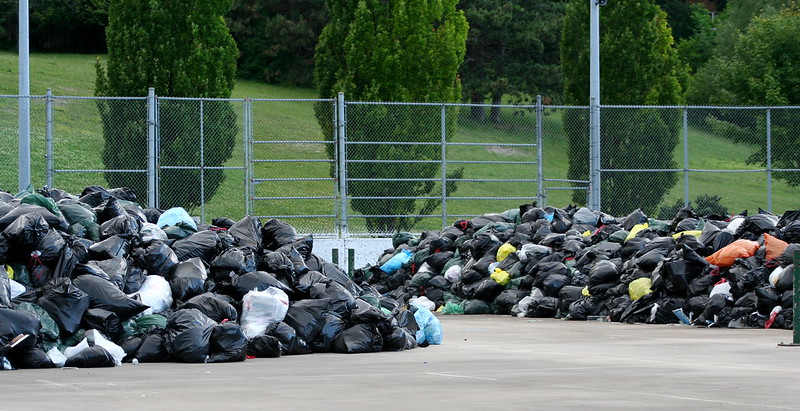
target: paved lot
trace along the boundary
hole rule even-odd
[[[443,316],[444,344],[405,352],[350,355],[334,354],[315,354],[223,364],[143,364],[104,369],[27,370],[0,372],[0,409],[92,410],[289,409],[404,410],[569,409],[783,409],[800,410],[800,347],[777,347],[780,342],[792,342],[791,330],[742,330],[588,322],[572,322],[491,316]]]

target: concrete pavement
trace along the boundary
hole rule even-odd
[[[90,410],[303,409],[363,410],[612,409],[662,410],[689,409],[761,409],[800,410],[800,347],[777,347],[778,342],[791,342],[792,331],[753,329],[712,329],[678,326],[584,322],[492,316],[441,316],[444,333],[444,344],[407,351],[349,355],[339,354],[316,354],[222,364],[124,364],[120,367],[100,369],[21,370],[0,372],[0,410]]]

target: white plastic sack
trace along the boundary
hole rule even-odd
[[[260,335],[264,333],[269,325],[283,321],[288,311],[289,305],[289,298],[285,292],[275,287],[270,287],[262,291],[249,291],[243,298],[242,302],[241,327],[246,337],[250,339]]]
[[[102,333],[96,330],[88,330],[84,339],[76,345],[72,347],[68,347],[64,352],[64,356],[68,359],[78,354],[85,349],[90,347],[88,340],[90,333],[94,340],[94,344],[103,348],[111,355],[114,360],[116,366],[120,366],[122,360],[125,356],[125,351],[118,345],[110,341],[103,336]]]
[[[778,266],[769,276],[769,283],[774,286],[777,285],[778,282],[783,274],[786,268]]]
[[[174,207],[165,211],[159,218],[157,222],[158,227],[173,226],[177,225],[182,222],[188,225],[197,230],[197,227],[195,222],[184,208],[180,207]]]
[[[726,227],[721,231],[725,231],[730,233],[731,234],[735,234],[739,227],[744,223],[745,219],[744,217],[739,217],[732,219]]]
[[[48,357],[55,366],[57,368],[62,368],[68,358],[55,347],[53,347],[46,353]]]
[[[449,282],[454,283],[458,281],[460,277],[462,269],[463,268],[459,265],[453,265],[447,269],[444,275],[445,279],[447,279]]]
[[[733,299],[731,292],[731,285],[728,281],[715,285],[709,295],[711,297],[717,294],[722,294],[726,296],[726,299],[731,300]]]
[[[168,239],[168,237],[165,231],[161,229],[158,225],[146,222],[142,224],[140,232],[142,238],[142,242],[148,242],[154,240],[160,240],[164,241]]]
[[[10,286],[10,298],[13,299],[22,294],[26,291],[26,287],[22,284],[12,279],[9,280]]]
[[[164,312],[172,306],[173,302],[171,287],[169,283],[164,277],[157,275],[148,275],[143,282],[139,290],[133,295],[138,294],[142,302],[150,307],[142,315],[156,314]]]
[[[435,302],[434,302],[430,300],[425,296],[421,296],[419,297],[415,297],[410,299],[408,303],[424,307],[430,311],[434,311],[436,306]]]

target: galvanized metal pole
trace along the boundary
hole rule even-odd
[[[688,208],[690,200],[689,185],[689,152],[688,129],[688,109],[684,107],[683,112],[683,134],[684,168],[684,206]]]
[[[767,211],[772,212],[772,158],[771,123],[771,109],[768,108],[766,112],[766,162],[767,184]]]
[[[442,230],[447,226],[447,170],[447,152],[446,129],[446,106],[442,104],[440,117],[441,121],[441,196],[442,218]]]
[[[31,183],[30,166],[30,77],[29,50],[29,7],[28,0],[19,0],[19,36],[18,43],[19,53],[18,64],[19,70],[18,127],[19,131],[18,144],[18,187],[19,191],[25,190]]]
[[[53,187],[53,178],[54,174],[53,163],[53,117],[52,108],[53,102],[52,91],[49,87],[46,91],[45,107],[46,125],[46,182],[47,186],[51,188]]]
[[[599,211],[601,207],[600,170],[601,166],[600,155],[600,107],[601,103],[600,94],[600,66],[599,11],[600,3],[596,0],[589,0],[590,6],[590,120],[590,194],[591,192],[589,205],[591,209]]]
[[[147,141],[148,145],[147,166],[147,176],[148,180],[147,189],[148,207],[156,207],[156,139],[155,100],[155,91],[152,87],[148,89],[147,106],[147,125],[148,129]]]
[[[537,95],[536,104],[536,128],[537,164],[537,203],[539,207],[544,207],[546,204],[546,197],[544,191],[543,168],[543,123],[542,125],[543,117],[543,108],[541,95]]]
[[[345,98],[344,93],[340,92],[337,96],[336,114],[337,124],[338,163],[339,169],[338,177],[339,179],[339,193],[341,201],[340,208],[341,212],[339,224],[339,232],[340,238],[346,238],[348,230],[347,223],[347,199],[346,142]]]
[[[205,183],[204,176],[204,110],[204,101],[202,98],[199,102],[199,110],[200,118],[199,116],[200,146],[200,156],[199,160],[200,164],[200,207],[201,213],[200,217],[202,222],[205,222],[205,192],[204,187]]]
[[[252,180],[252,175],[251,152],[252,148],[251,109],[252,102],[249,98],[245,98],[243,105],[243,146],[245,158],[244,160],[245,164],[244,180],[245,212],[246,215],[253,215]]]

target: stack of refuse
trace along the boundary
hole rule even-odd
[[[119,365],[123,362],[232,362],[251,358],[323,352],[356,353],[403,350],[442,342],[440,322],[423,306],[401,302],[381,294],[373,286],[354,282],[341,268],[313,254],[313,237],[300,235],[286,222],[275,218],[263,223],[251,215],[236,222],[228,218],[215,218],[210,226],[202,225],[179,206],[165,211],[139,207],[132,189],[89,186],[78,197],[58,189],[27,190],[15,196],[0,192],[0,368],[98,367]]]
[[[639,208],[623,217],[571,206],[566,208],[538,207],[533,203],[500,213],[492,213],[469,219],[460,219],[442,230],[426,231],[417,236],[407,232],[395,233],[392,248],[385,251],[376,264],[357,269],[353,276],[398,301],[414,300],[444,314],[498,314],[530,317],[665,324],[676,323],[737,328],[792,328],[793,252],[800,249],[800,211],[788,211],[778,216],[761,210],[754,216],[745,211],[735,216],[696,215],[691,208],[681,209],[671,221],[652,219]]]

